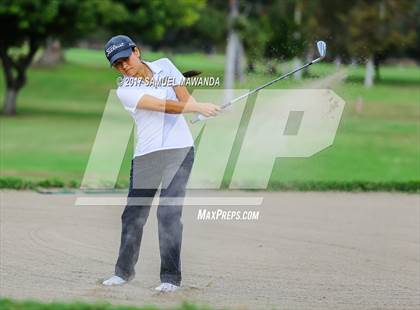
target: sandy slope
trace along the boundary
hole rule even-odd
[[[419,309],[419,195],[412,195],[380,193],[364,194],[324,193],[225,193],[222,195],[264,195],[264,203],[258,207],[213,207],[228,210],[260,210],[259,221],[197,221],[198,206],[184,207],[183,274],[183,290],[172,296],[155,295],[152,288],[158,284],[159,260],[155,211],[152,211],[145,229],[136,279],[126,286],[113,288],[101,287],[100,280],[112,273],[119,243],[121,206],[74,206],[76,195],[43,195],[33,192],[2,191],[1,196],[1,257],[0,295],[17,298],[34,298],[44,300],[103,300],[118,304],[137,304],[174,305],[186,300],[218,307],[226,306],[235,309]],[[201,193],[208,196],[215,193]]]

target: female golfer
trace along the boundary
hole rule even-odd
[[[217,115],[221,108],[210,103],[197,103],[190,95],[183,83],[184,77],[168,58],[163,58],[150,63],[141,59],[140,50],[128,36],[118,35],[110,39],[105,47],[105,54],[111,65],[124,76],[117,90],[117,95],[125,109],[129,111],[136,125],[136,146],[131,165],[130,182],[127,204],[122,215],[122,225],[121,242],[114,275],[102,283],[106,285],[122,285],[135,277],[135,265],[138,259],[143,227],[148,217],[151,204],[159,186],[161,185],[159,205],[157,211],[159,243],[161,261],[160,274],[161,284],[155,289],[162,292],[173,292],[181,286],[181,263],[180,258],[182,235],[181,213],[186,186],[194,160],[194,143],[188,126],[182,114],[196,112],[208,117]]]

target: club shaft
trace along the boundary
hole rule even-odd
[[[262,85],[238,97],[231,100],[227,103],[224,104],[220,107],[223,109],[236,102],[240,100],[249,96],[254,93],[283,79],[307,67],[320,60],[320,58],[318,58],[298,68],[294,69],[294,70],[283,75],[278,77],[277,78]]]
[[[274,83],[279,81],[299,71],[304,69],[317,62],[321,60],[324,57],[320,57],[310,62],[287,73],[274,79],[274,80],[268,82],[240,96],[233,99],[228,102],[221,105],[222,110],[226,108],[236,102],[241,100],[262,89],[273,84]],[[192,123],[195,123],[199,121],[207,119],[207,118],[199,114],[198,113],[192,121]]]

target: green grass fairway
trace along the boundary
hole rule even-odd
[[[117,306],[106,303],[100,304],[101,303],[91,304],[82,302],[66,303],[52,302],[54,303],[43,303],[35,301],[17,301],[9,299],[0,298],[0,309],[5,310],[24,310],[28,309],[33,310],[156,310],[163,309],[153,306],[136,307],[134,306]],[[169,310],[211,310],[211,308],[205,307],[200,307],[190,304],[184,304],[178,307],[166,308]]]
[[[1,157],[0,168],[2,177],[14,176],[33,181],[56,178],[67,182],[71,180],[81,181],[95,137],[109,90],[116,87],[117,73],[110,69],[101,51],[71,49],[66,52],[67,63],[51,68],[30,68],[27,85],[18,96],[18,115],[14,117],[0,116],[1,128]],[[277,160],[271,178],[271,182],[350,182],[354,181],[373,182],[403,182],[420,180],[419,145],[420,93],[420,71],[418,67],[405,68],[384,66],[381,70],[382,81],[369,90],[363,87],[363,67],[347,68],[349,73],[347,80],[333,89],[348,102],[333,146],[309,158],[304,159],[282,158]],[[195,69],[203,71],[205,75],[223,75],[224,59],[221,55],[209,56],[200,54],[169,55],[181,70]],[[328,64],[319,64],[311,67],[310,78],[298,83],[292,79],[276,84],[273,88],[291,88],[298,87],[335,72],[336,66]],[[236,87],[240,88],[252,88],[273,78],[273,76],[259,72],[246,76],[245,81]],[[128,145],[119,180],[127,182],[132,145]],[[364,102],[363,113],[356,113],[355,103],[361,97]],[[151,60],[162,57],[163,54],[145,52],[144,59]],[[0,97],[4,98],[4,80],[2,75],[0,79]]]

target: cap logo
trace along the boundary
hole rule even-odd
[[[116,45],[115,44],[111,46],[107,49],[106,48],[107,57],[115,50],[125,45],[123,44],[125,43],[121,43]]]

